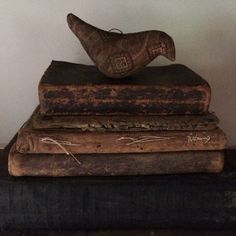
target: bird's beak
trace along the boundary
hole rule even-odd
[[[166,58],[172,61],[175,61],[176,57],[175,59],[175,53],[173,52],[169,53],[166,55]]]
[[[162,56],[164,56],[168,59],[172,61],[175,61],[176,57],[176,52],[174,42],[172,38],[168,35],[165,35],[168,37],[165,37],[164,42],[166,46],[166,53]]]
[[[176,55],[175,48],[171,48],[167,53],[166,58],[172,61],[175,61],[176,57]]]

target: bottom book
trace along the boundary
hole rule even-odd
[[[111,176],[134,175],[148,175],[165,174],[188,173],[214,173],[219,172],[223,169],[224,161],[224,155],[222,151],[196,151],[174,152],[150,153],[138,153],[116,154],[82,154],[76,155],[70,154],[21,154],[16,151],[15,145],[13,145],[9,154],[8,165],[9,174],[13,176],[51,176],[55,177],[70,176],[85,176],[89,175],[98,176]]]

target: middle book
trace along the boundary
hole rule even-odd
[[[111,117],[111,121],[100,124],[105,121],[97,116],[97,120],[93,117],[87,117],[87,127],[82,128],[83,121],[82,117],[77,117],[74,125],[80,125],[80,128],[63,128],[63,123],[60,123],[60,118],[54,121],[50,120],[47,123],[47,118],[40,117],[39,111],[36,111],[30,119],[19,131],[16,146],[17,151],[21,153],[37,153],[60,154],[65,153],[64,147],[69,152],[77,154],[85,153],[134,153],[157,152],[187,151],[198,150],[221,150],[225,148],[226,142],[225,133],[216,127],[217,119],[212,114],[208,114],[200,116],[166,116],[164,120],[157,116],[149,118],[149,124],[152,128],[144,128],[141,116],[134,122],[130,118],[130,124],[126,122],[126,127],[122,127],[122,119],[120,121]],[[88,131],[94,124],[99,127],[93,127],[93,131]],[[109,122],[110,128],[104,128]],[[116,128],[111,127],[116,123]],[[143,121],[147,119],[144,115]]]

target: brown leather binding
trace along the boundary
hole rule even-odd
[[[40,113],[40,109],[41,108],[37,107],[32,116],[32,125],[34,129],[75,129],[79,132],[80,131],[95,131],[102,132],[107,131],[111,132],[126,131],[147,131],[170,130],[208,130],[215,129],[219,121],[215,115],[211,113],[207,113],[203,115],[168,115],[164,116],[160,115],[144,116],[145,115],[133,116],[135,115],[127,116],[106,116],[108,115],[100,116],[87,116],[74,116],[70,115],[62,116],[44,116]]]
[[[47,115],[93,115],[97,114],[102,115],[132,115],[139,115],[143,114],[147,115],[174,114],[199,114],[206,113],[210,102],[211,92],[209,84],[198,75],[184,65],[175,65],[159,67],[145,67],[142,71],[123,80],[111,80],[100,73],[95,66],[89,66],[63,62],[53,61],[42,78],[39,85],[39,96],[41,109],[41,113]]]
[[[75,129],[62,129],[36,130],[32,128],[32,118],[19,130],[16,146],[17,150],[22,153],[65,153],[65,151],[73,153],[112,153],[153,152],[189,151],[192,150],[220,150],[224,149],[227,141],[224,132],[218,128],[213,130],[199,131],[142,131],[138,132],[134,131],[126,132],[79,132]],[[57,144],[62,144],[63,148]]]
[[[65,176],[84,176],[88,175],[103,176],[130,175],[146,175],[163,174],[186,173],[219,172],[223,169],[224,159],[223,152],[217,151],[204,151],[188,152],[144,153],[140,154],[136,153],[126,154],[81,154],[76,156],[80,162],[80,166],[73,159],[65,154],[21,154],[16,151],[14,145],[9,155],[8,169],[10,174],[14,176],[52,176],[56,177]]]

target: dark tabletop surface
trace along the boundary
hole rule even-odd
[[[208,231],[186,230],[179,230],[181,229],[176,230],[172,229],[173,230],[143,230],[111,231],[36,231],[26,231],[4,232],[0,232],[0,236],[234,236],[236,235],[236,231]]]

